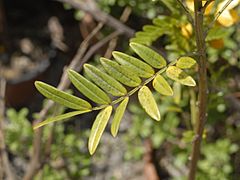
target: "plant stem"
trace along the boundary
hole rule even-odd
[[[193,18],[188,7],[186,7],[184,3],[183,4],[182,0],[177,0],[177,1],[182,8],[184,10],[187,17],[191,24],[194,26]]]
[[[199,71],[199,75],[198,84],[199,88],[198,101],[198,105],[199,111],[195,130],[196,136],[194,140],[193,145],[191,157],[190,168],[188,179],[189,180],[194,180],[196,175],[197,168],[197,164],[200,154],[200,150],[201,146],[202,136],[204,129],[204,125],[207,118],[207,113],[206,115],[207,109],[207,62],[204,31],[203,22],[202,1],[198,0],[194,0],[195,23],[195,32],[197,48],[198,55]]]

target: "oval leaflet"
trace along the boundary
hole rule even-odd
[[[147,86],[143,86],[139,91],[138,94],[138,98],[141,105],[148,115],[154,119],[158,121],[160,121],[161,118],[159,110],[156,102],[153,96],[151,91],[150,90]]]

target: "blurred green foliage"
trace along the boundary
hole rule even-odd
[[[28,120],[27,116],[29,112],[27,108],[23,108],[19,111],[18,112],[14,109],[10,108],[11,109],[8,109],[6,114],[9,121],[6,126],[6,143],[9,147],[10,151],[16,155],[20,156],[24,156],[23,157],[27,155],[26,152],[28,153],[31,148],[33,133],[33,132],[31,124]],[[21,145],[25,144],[24,145],[24,146]]]
[[[233,77],[234,74],[226,74],[226,70],[231,70],[234,66],[239,72],[240,64],[239,58],[240,54],[239,46],[240,42],[240,29],[238,25],[227,28],[216,25],[209,33],[207,37],[207,48],[209,64],[209,74],[211,75],[209,80],[210,88],[208,114],[208,120],[205,131],[202,149],[202,158],[199,162],[199,171],[196,177],[200,180],[224,180],[233,179],[234,174],[238,174],[234,170],[233,155],[239,151],[239,130],[239,123],[235,122],[229,125],[228,118],[231,114],[231,108],[225,101],[225,95],[231,93],[234,89],[229,88],[229,82]],[[191,143],[194,138],[194,132],[193,132],[190,107],[190,102],[192,98],[187,88],[180,89],[178,85],[174,84],[175,89],[174,99],[168,98],[163,99],[158,95],[156,95],[161,113],[163,117],[160,123],[153,121],[149,118],[138,104],[134,102],[129,105],[129,110],[132,114],[131,124],[123,138],[127,145],[127,151],[125,154],[125,160],[141,160],[144,153],[144,148],[143,141],[150,138],[156,151],[165,151],[166,156],[174,167],[181,170],[187,164]],[[112,9],[127,6],[133,7],[134,14],[141,18],[148,18],[153,20],[153,25],[145,25],[142,31],[136,33],[135,37],[131,41],[141,42],[148,45],[154,44],[159,45],[165,52],[169,59],[173,60],[180,55],[184,55],[190,52],[194,55],[195,48],[193,32],[187,36],[183,32],[187,22],[187,17],[179,11],[179,7],[174,0],[158,0],[152,1],[136,0],[99,0],[98,2],[101,8],[110,14]],[[63,124],[56,124],[53,134],[54,138],[51,148],[50,164],[46,164],[36,179],[65,179],[70,178],[75,179],[79,179],[90,174],[91,161],[88,155],[85,142],[88,132],[82,131],[76,133],[72,126],[68,127]],[[28,113],[28,109],[24,108],[19,111],[12,109],[7,109],[6,142],[9,149],[13,155],[27,158],[32,147],[33,130],[30,122],[27,117]],[[220,40],[224,42],[223,46],[219,48],[213,45],[211,41]],[[47,139],[51,130],[52,126],[46,126],[44,133],[44,139]],[[80,11],[76,11],[76,18],[80,20],[84,13]],[[216,133],[219,122],[222,129],[225,128],[224,132]],[[180,177],[172,177],[171,179],[177,180],[186,179],[184,175]],[[208,135],[214,135],[212,140]],[[165,16],[169,14],[172,16]]]
[[[85,142],[89,132],[87,131],[76,132],[72,126],[67,126],[67,127],[63,124],[58,124],[54,127],[54,131],[52,126],[48,126],[44,128],[43,137],[43,146],[47,146],[49,139],[52,135],[52,144],[50,148],[50,156],[48,161],[43,168],[38,174],[35,178],[36,179],[78,179],[82,177],[90,175],[90,169],[91,161],[89,153],[87,151]],[[11,108],[7,110],[7,116],[8,122],[5,129],[6,133],[6,143],[11,153],[16,157],[20,157],[26,160],[29,156],[32,148],[33,133],[33,129],[31,124],[27,116],[29,112],[27,108],[24,108],[18,111]],[[60,106],[58,108],[54,108],[49,112],[53,113],[60,112],[64,111],[64,107]]]

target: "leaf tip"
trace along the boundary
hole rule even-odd
[[[85,63],[83,66],[84,68],[85,69],[90,67],[90,64]]]
[[[130,42],[129,45],[132,49],[133,48],[137,46],[139,44],[135,42]]]
[[[88,148],[90,155],[93,155],[95,153],[96,147],[94,148],[93,144],[89,142],[88,147]]]
[[[41,123],[39,123],[33,126],[33,130],[35,130],[41,127],[42,126]]]
[[[172,88],[170,92],[169,90],[169,94],[166,95],[168,96],[173,96],[174,94]]]
[[[90,149],[89,148],[89,152],[91,156],[93,155],[95,151],[94,151]]]
[[[196,83],[194,79],[192,79],[192,84],[188,85],[194,87],[196,86]]]
[[[161,119],[160,113],[159,116],[154,120],[158,121],[162,120]]]
[[[111,129],[111,133],[114,138],[117,136],[117,131],[116,131],[113,129]]]
[[[118,53],[118,51],[113,51],[112,53],[113,57],[117,55]]]
[[[161,120],[161,116],[159,110],[158,110],[157,114],[154,115],[156,116],[152,116],[153,119],[157,121],[160,121]]]
[[[43,82],[39,81],[35,81],[34,84],[36,88],[38,86]]]

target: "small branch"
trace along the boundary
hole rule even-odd
[[[195,178],[197,170],[197,164],[199,159],[202,137],[204,129],[204,126],[207,119],[206,113],[207,111],[207,59],[206,52],[204,31],[203,18],[202,5],[202,1],[196,0],[194,0],[195,25],[195,32],[197,49],[198,57],[197,56],[199,66],[198,75],[199,75],[198,84],[198,91],[199,89],[198,96],[198,116],[197,121],[195,125],[195,129],[196,137],[194,141],[193,142],[192,152],[190,158],[190,168],[189,173],[188,180],[195,180]]]
[[[135,32],[135,31],[122,23],[118,20],[104,12],[100,10],[97,6],[96,2],[93,0],[84,0],[80,1],[74,0],[57,0],[57,1],[70,4],[71,6],[75,8],[86,12],[92,15],[96,21],[101,22],[109,26],[122,33],[123,33],[129,37],[133,37]]]
[[[11,165],[9,161],[7,152],[6,151],[6,146],[4,136],[4,130],[3,123],[4,119],[5,105],[4,98],[5,100],[5,95],[6,83],[5,79],[0,78],[0,164],[2,168],[1,169],[3,174],[5,171],[6,176],[5,178],[11,180],[15,180],[16,178],[16,176]],[[0,177],[2,176],[4,177],[4,174],[0,176]]]
[[[111,54],[114,49],[115,51],[115,49],[117,45],[118,37],[117,37],[113,39],[109,42],[109,44],[107,50],[105,53],[104,57],[110,59],[112,56],[112,54]],[[129,7],[126,7],[123,12],[120,18],[120,21],[124,23],[127,21],[132,11],[133,10]]]
[[[228,0],[224,6],[222,8],[216,15],[214,19],[209,25],[207,29],[207,31],[212,28],[217,20],[228,6],[230,5],[233,0]]]
[[[82,68],[84,63],[86,63],[96,51],[97,50],[100,48],[112,39],[116,37],[122,33],[118,31],[116,31],[107,36],[103,39],[90,48],[86,54],[83,58],[78,67],[76,70],[79,71],[81,71]]]
[[[31,180],[35,176],[42,166],[43,165],[41,164],[45,162],[41,159],[42,145],[41,137],[42,137],[43,128],[40,128],[34,131],[33,146],[33,151],[28,168],[25,174],[23,179],[26,180]],[[81,44],[76,54],[68,67],[76,70],[79,64],[79,62],[86,51],[89,45],[90,40],[94,37],[97,32],[99,32],[103,25],[101,22],[92,32]],[[48,101],[46,105],[44,107],[40,112],[39,114],[39,118],[34,121],[34,125],[40,122],[46,118],[47,114],[51,107],[53,107],[54,103],[53,101]],[[67,73],[65,70],[58,86],[59,89],[63,90],[68,88],[70,84],[70,82],[67,77]]]
[[[194,25],[194,21],[189,9],[188,10],[188,6],[187,8],[186,6],[181,0],[177,0],[178,3],[182,8],[185,12],[185,13],[188,18],[189,22],[193,25]]]
[[[82,62],[83,61],[82,59],[87,50],[89,46],[89,44],[92,38],[102,29],[103,25],[103,23],[99,23],[96,27],[86,38],[81,44],[77,51],[77,52],[70,64],[66,69],[72,69],[78,71],[79,71],[82,65],[83,65]],[[66,71],[65,70],[62,76],[59,84],[58,87],[61,90],[63,90],[69,87],[70,83],[69,79]]]

